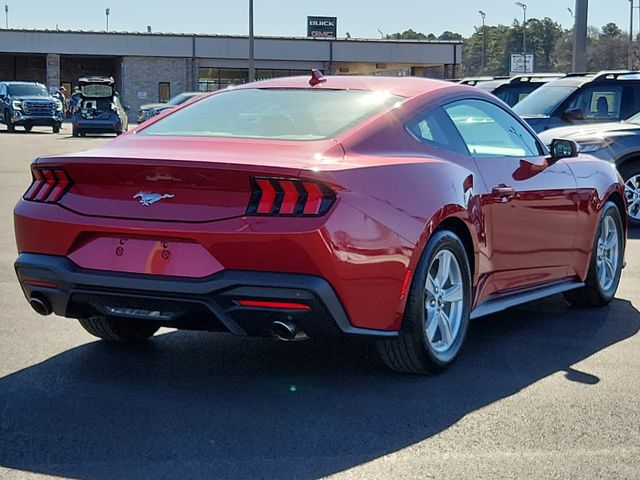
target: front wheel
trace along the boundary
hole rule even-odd
[[[635,162],[623,164],[620,168],[620,172],[625,182],[625,194],[627,202],[627,215],[629,224],[635,227],[640,227],[640,161],[633,161]]]
[[[609,200],[602,210],[594,242],[587,276],[584,287],[566,292],[565,297],[572,305],[590,307],[605,306],[613,300],[619,284],[622,270],[624,247],[624,230],[620,212],[615,204]]]
[[[28,124],[26,124],[25,123],[24,128],[26,132],[31,132],[32,130],[32,125]]]
[[[15,127],[11,120],[11,115],[9,111],[5,109],[4,117],[5,123],[7,127],[7,131],[11,133],[15,132]]]
[[[160,326],[153,321],[141,320],[132,320],[101,316],[94,316],[79,320],[80,325],[89,333],[97,337],[110,342],[130,343],[139,342],[153,336]]]
[[[61,126],[59,123],[57,123],[52,126],[53,133],[56,134],[60,132]]]
[[[465,338],[469,320],[471,300],[471,277],[468,257],[461,241],[455,234],[449,231],[438,231],[431,238],[427,244],[416,269],[407,300],[402,326],[397,337],[379,339],[378,349],[385,364],[393,370],[404,373],[428,374],[440,372],[449,366],[457,357]]]

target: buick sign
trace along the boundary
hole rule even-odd
[[[315,37],[336,38],[337,34],[337,17],[327,17],[309,16],[307,19],[307,37]]]

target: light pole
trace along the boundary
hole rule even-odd
[[[106,21],[106,30],[108,33],[109,29],[109,19],[110,9],[108,8],[105,9]]]
[[[253,0],[249,0],[249,76],[248,81],[252,83],[255,79],[255,50],[254,27],[254,21]]]
[[[384,39],[384,34],[382,30],[378,28],[377,30],[380,35],[380,38],[383,39]]]
[[[486,38],[485,21],[486,13],[479,9],[479,13],[482,19],[482,48],[481,65],[483,73],[486,66]]]
[[[515,4],[523,9],[523,52],[524,70],[524,74],[528,73],[527,72],[527,68],[526,45],[526,13],[527,5],[521,2],[515,2]]]
[[[8,16],[9,8],[7,4],[4,5],[5,17],[5,28],[8,29]]]
[[[633,0],[629,0],[630,6],[630,19],[629,34],[628,57],[628,69],[631,70],[633,69],[633,21],[634,5]]]

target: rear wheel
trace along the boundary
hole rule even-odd
[[[625,182],[625,194],[627,202],[627,214],[629,223],[635,227],[640,227],[640,161],[636,160],[636,161],[624,164],[620,168],[620,172]]]
[[[615,204],[609,201],[605,205],[602,211],[594,242],[585,286],[565,293],[565,297],[573,306],[605,306],[613,300],[620,281],[623,260],[624,242],[624,231],[620,212]]]
[[[409,293],[402,326],[398,337],[379,339],[378,349],[385,364],[397,372],[422,374],[442,371],[456,359],[465,337],[469,321],[471,298],[471,278],[468,258],[462,243],[456,235],[448,231],[439,231],[434,234],[427,244],[417,267]]]
[[[104,340],[114,342],[139,342],[153,336],[160,326],[152,321],[132,320],[100,316],[95,316],[79,320],[80,325],[89,333]]]

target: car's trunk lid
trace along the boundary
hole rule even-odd
[[[63,167],[74,183],[61,202],[65,208],[84,215],[117,218],[186,222],[207,222],[244,216],[252,193],[251,176],[295,178],[301,169],[315,160],[318,151],[342,151],[338,144],[331,141],[319,142],[288,142],[244,141],[222,139],[137,137],[129,135],[93,151],[57,157],[48,157],[38,160],[38,166],[56,165]]]

